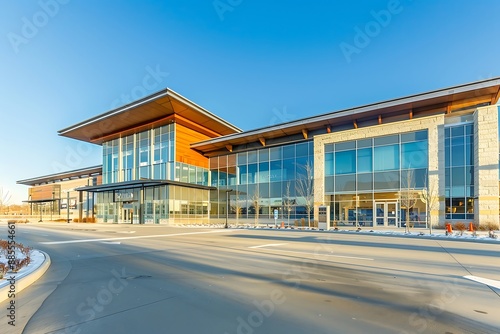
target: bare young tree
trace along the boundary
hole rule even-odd
[[[298,169],[301,168],[302,172],[296,180],[296,189],[297,195],[304,198],[305,202],[305,206],[307,214],[308,223],[308,227],[312,226],[311,225],[310,220],[310,214],[312,209],[314,205],[314,176],[313,174],[314,170],[312,166],[308,160],[304,166],[297,166]]]
[[[240,199],[239,193],[237,190],[236,193],[235,198],[231,205],[231,209],[235,214],[236,222],[238,225],[239,221],[239,218],[242,212],[242,207],[243,209],[242,203]]]
[[[11,198],[11,195],[9,191],[8,190],[4,190],[3,187],[0,187],[0,211],[3,215],[4,208],[6,205],[8,209],[8,204]]]
[[[283,203],[284,209],[287,214],[287,225],[290,226],[290,216],[292,208],[295,203],[295,200],[291,198],[290,183],[290,181],[288,181],[286,185],[286,188],[284,196]]]
[[[399,193],[399,199],[401,206],[405,208],[406,212],[406,226],[405,230],[408,234],[410,231],[410,210],[414,207],[417,202],[419,195],[415,188],[415,182],[413,170],[409,169],[404,173],[406,174],[402,176],[402,180],[401,189]]]
[[[427,181],[425,186],[420,193],[420,198],[422,202],[426,204],[426,215],[427,221],[429,225],[430,234],[432,234],[432,227],[431,212],[435,210],[438,206],[439,202],[439,195],[437,185],[437,179],[433,182]]]
[[[255,210],[254,221],[254,223],[257,227],[259,218],[260,202],[260,194],[258,188],[256,188],[254,193],[250,198]]]

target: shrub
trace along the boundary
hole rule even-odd
[[[0,262],[0,279],[4,279],[3,278],[7,272],[8,272],[9,268],[8,264]]]
[[[7,221],[9,222],[7,223],[12,224],[16,224],[27,223],[30,221],[27,219],[18,219],[14,220],[12,219]]]
[[[487,222],[486,225],[487,225],[487,229],[490,231],[497,230],[499,229],[499,225],[495,223],[491,222]]]
[[[305,218],[301,218],[300,223],[301,221],[301,226],[304,227],[305,225]]]
[[[486,222],[486,223],[479,225],[479,230],[484,231],[489,231],[498,230],[498,224],[496,224],[492,222]]]
[[[463,232],[467,229],[467,225],[466,227],[465,223],[461,222],[457,222],[457,224],[456,222],[453,228],[459,231],[460,231],[460,235],[463,235]]]
[[[0,278],[2,278],[5,273],[9,270],[11,266],[13,267],[12,271],[17,272],[24,267],[31,263],[31,257],[32,249],[31,247],[27,247],[20,243],[15,243],[16,253],[16,258],[10,262],[4,263],[0,263]],[[8,241],[4,240],[0,240],[0,254],[4,256],[7,260],[9,249],[12,249],[12,245],[9,245]],[[17,258],[18,253],[24,254],[24,258],[18,257]]]

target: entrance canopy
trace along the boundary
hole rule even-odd
[[[191,188],[210,190],[215,190],[215,187],[211,187],[200,185],[180,182],[167,180],[153,180],[150,179],[146,180],[138,180],[122,182],[109,184],[105,184],[93,186],[88,186],[77,188],[74,190],[79,191],[96,192],[94,193],[102,192],[120,190],[126,189],[143,188],[155,186],[168,185],[174,185]]]

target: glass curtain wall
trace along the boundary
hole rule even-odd
[[[307,212],[307,199],[312,197],[312,190],[300,186],[313,178],[313,141],[308,141],[299,143],[274,147],[210,158],[211,186],[219,188],[211,194],[211,218],[225,218],[226,210],[226,189],[233,190],[229,194],[229,217],[238,221],[247,222],[274,223],[274,211],[278,210],[279,220],[292,224],[303,217],[307,221],[308,214],[312,217],[312,212]]]
[[[411,192],[413,198],[417,198],[418,190],[423,188],[427,182],[428,158],[428,149],[427,130],[414,132],[351,141],[335,143],[325,145],[325,203],[330,206],[331,224],[346,225],[370,225],[399,226],[400,222],[406,221],[406,207],[410,202],[404,200],[403,195],[404,191]],[[425,205],[418,199],[416,204],[411,206],[410,211],[411,222],[425,221]]]
[[[140,202],[141,190],[140,188],[118,190],[97,193],[97,202],[98,212],[96,217],[104,222],[121,223],[138,223],[140,214],[144,215],[144,223],[149,224],[169,223],[170,222],[180,223],[184,222],[195,223],[208,223],[209,190],[169,185],[161,185],[163,186],[146,187],[143,191],[144,197],[142,211]]]
[[[208,185],[208,169],[179,162],[175,162],[175,124],[170,124],[161,127],[131,135],[103,143],[103,184],[144,179],[158,179],[171,180],[202,185]]]
[[[445,219],[461,219],[474,220],[474,142],[473,123],[450,126],[445,128],[445,204],[446,209]]]

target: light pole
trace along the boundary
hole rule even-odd
[[[70,216],[69,210],[69,206],[70,202],[69,204],[70,198],[70,190],[67,190],[67,223],[71,223],[70,222],[69,214]]]
[[[228,221],[229,205],[229,193],[233,191],[233,189],[226,189],[226,213],[225,228],[228,228]]]
[[[56,192],[52,191],[52,195],[51,210],[51,220],[50,218],[51,222],[53,220],[53,216],[54,202],[54,197],[55,193]]]

